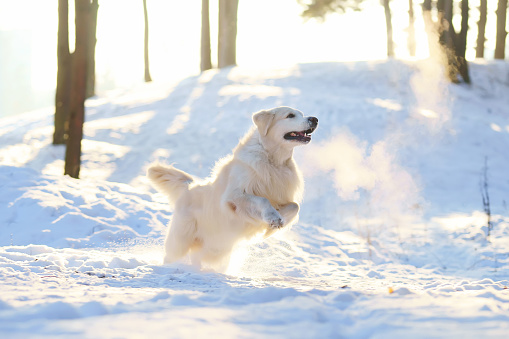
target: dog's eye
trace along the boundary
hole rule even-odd
[[[288,114],[286,118],[294,118],[295,116],[295,114],[291,113],[289,114]]]

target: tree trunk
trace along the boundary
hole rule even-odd
[[[443,0],[444,5],[443,18],[442,23],[441,21],[443,31],[445,35],[445,43],[448,48],[453,48],[455,36],[455,32],[452,21],[453,15],[453,0]]]
[[[236,65],[236,46],[237,22],[238,0],[219,0],[219,19],[218,26],[219,24],[218,35],[218,67],[221,68],[233,65]]]
[[[476,58],[484,58],[484,52],[485,36],[485,32],[487,17],[487,0],[480,0],[480,8],[479,6],[480,17],[478,23],[478,32],[476,48]]]
[[[496,43],[494,59],[505,59],[505,42],[507,34],[506,29],[505,31],[506,26],[507,8],[507,0],[498,0],[498,7],[496,12],[497,14],[497,24]]]
[[[53,144],[65,144],[68,125],[70,98],[71,68],[71,58],[69,50],[68,16],[68,0],[59,0],[58,7],[58,35],[57,58],[58,67],[57,74],[57,83],[55,99],[55,108],[54,125]]]
[[[468,64],[466,60],[466,50],[467,38],[468,26],[469,4],[468,0],[461,0],[461,14],[462,18],[461,23],[461,29],[457,37],[456,53],[458,66],[458,70],[461,76],[466,83],[470,83],[470,79],[469,75]]]
[[[81,150],[81,143],[83,131],[86,89],[88,45],[88,37],[90,17],[90,0],[75,0],[75,25],[76,29],[75,50],[73,57],[73,70],[71,92],[71,105],[69,121],[69,138],[68,136],[65,158],[65,173],[75,178],[79,178]]]
[[[391,0],[383,0],[383,4],[385,15],[386,22],[387,40],[387,56],[389,57],[393,57],[394,55],[394,45],[393,41],[392,22],[392,18],[390,6],[389,1]]]
[[[149,64],[149,35],[148,16],[147,5],[146,0],[143,0],[144,16],[144,76],[145,82],[151,82],[152,80],[150,73]]]
[[[90,4],[90,18],[88,38],[88,56],[87,73],[87,77],[86,98],[89,98],[95,95],[95,49],[97,40],[96,36],[97,24],[97,16],[99,5],[97,0],[92,0]]]
[[[455,45],[456,47],[456,34],[452,23],[453,7],[453,0],[439,0],[437,3],[438,17],[440,28],[439,27],[440,35],[440,43],[444,50],[447,57],[447,62],[446,66],[447,70],[447,75],[451,81],[457,83],[458,81],[458,72],[456,52]]]
[[[201,61],[200,68],[202,72],[212,68],[211,57],[210,29],[209,14],[209,0],[202,0],[202,14],[201,37]]]
[[[415,31],[415,20],[413,6],[413,0],[409,0],[409,19],[408,36],[407,43],[410,57],[411,56],[415,56],[416,52]]]
[[[438,16],[441,27],[440,30],[441,34],[440,38],[440,42],[445,50],[447,57],[447,71],[450,81],[457,83],[459,74],[462,78],[466,83],[470,83],[470,79],[468,69],[468,65],[465,58],[466,44],[466,38],[468,27],[468,0],[463,0],[462,5],[462,27],[459,36],[456,32],[452,22],[453,14],[453,0],[440,0],[437,2]]]

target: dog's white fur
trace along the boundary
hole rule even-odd
[[[170,202],[174,207],[174,214],[172,218],[165,243],[165,254],[164,263],[174,262],[190,252],[193,263],[201,265],[205,264],[216,270],[223,270],[227,268],[232,250],[239,241],[253,238],[259,234],[266,238],[278,229],[294,224],[298,218],[299,205],[303,192],[303,178],[293,158],[293,148],[304,143],[283,138],[286,133],[294,131],[302,131],[315,128],[317,119],[304,117],[300,111],[287,107],[279,107],[258,112],[253,115],[254,126],[241,140],[231,155],[220,160],[216,165],[211,177],[202,181],[172,166],[154,165],[149,168],[147,174],[157,190],[168,195]]]

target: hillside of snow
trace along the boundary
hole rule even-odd
[[[431,337],[504,338],[509,332],[509,63],[471,63],[472,86],[444,83],[439,67],[430,61],[407,62],[392,60],[371,62],[301,64],[287,68],[267,70],[238,68],[208,71],[172,85],[147,84],[126,92],[114,92],[87,101],[80,180],[62,176],[65,147],[52,145],[53,109],[0,119],[0,327],[0,338],[131,338],[144,337],[163,338],[208,337],[235,338],[268,337],[303,338],[427,338]],[[145,177],[145,169],[154,161],[170,163],[194,175],[206,177],[217,160],[228,154],[252,124],[251,115],[260,109],[288,105],[320,119],[311,144],[297,148],[294,155],[307,183],[298,224],[263,243],[246,244],[237,250],[226,274],[198,271],[186,261],[162,266],[164,234],[173,214],[164,196],[155,193]]]

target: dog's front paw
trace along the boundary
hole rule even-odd
[[[263,219],[270,227],[275,228],[279,228],[283,227],[284,223],[284,221],[281,215],[275,209],[271,211],[270,211],[264,215]]]
[[[282,206],[278,209],[279,213],[282,215],[286,222],[290,222],[297,217],[300,208],[298,204],[294,202],[291,202],[287,204]]]

